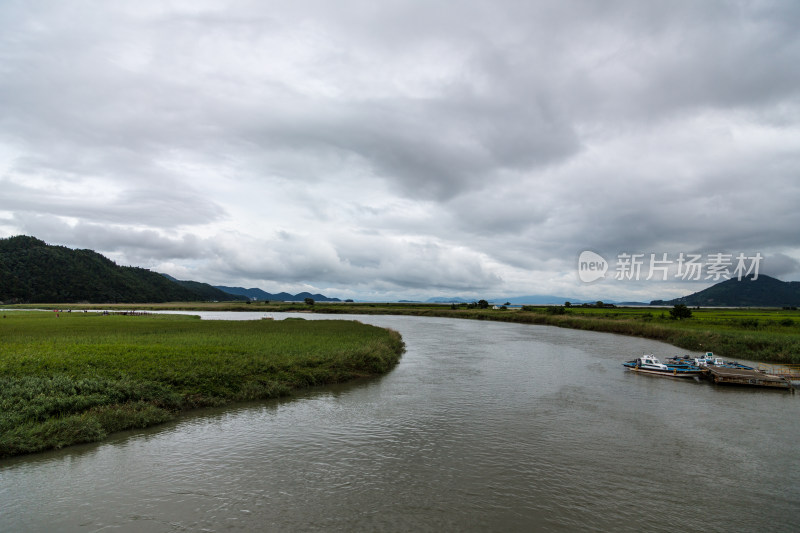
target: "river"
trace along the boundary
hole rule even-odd
[[[383,377],[348,385],[316,389],[288,399],[196,412],[150,430],[120,433],[105,442],[0,461],[0,531],[125,532],[199,531],[698,531],[797,531],[800,509],[800,394],[767,390],[714,386],[708,383],[639,375],[624,370],[620,363],[644,352],[666,357],[684,352],[668,345],[644,339],[542,326],[422,317],[302,315],[307,319],[350,318],[400,331],[408,347],[398,366]],[[260,318],[261,313],[194,313],[209,318]]]

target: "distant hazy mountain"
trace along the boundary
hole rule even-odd
[[[754,281],[751,275],[741,280],[735,279],[726,280],[706,289],[690,295],[666,301],[660,300],[651,301],[651,305],[667,305],[684,304],[689,306],[758,307],[771,307],[800,306],[800,282],[785,282],[766,275],[760,275]]]
[[[203,301],[208,301],[248,300],[245,296],[231,294],[214,287],[209,284],[195,281],[185,280],[179,280],[167,274],[160,274],[173,282],[191,290],[196,294],[200,296]]]
[[[505,298],[498,298],[491,301],[496,302],[508,302],[517,305],[527,304],[532,305],[562,305],[568,301],[573,304],[587,303],[590,301],[553,295],[529,295],[527,296],[521,296]],[[605,302],[608,303],[614,303],[610,300]]]
[[[204,287],[179,284],[155,272],[142,268],[118,265],[109,259],[91,250],[76,250],[61,246],[53,246],[31,236],[17,236],[0,240],[0,301],[7,303],[133,303],[179,301],[196,301],[226,297],[225,293],[216,292],[217,298],[209,298],[211,286]]]
[[[458,297],[433,297],[425,301],[425,303],[468,303],[474,300],[468,300]]]
[[[567,301],[574,303],[583,303],[589,301],[552,295],[530,295],[528,296],[502,297],[487,299],[490,303],[497,303],[501,304],[507,302],[514,305],[562,305]],[[466,299],[459,297],[435,297],[426,300],[426,303],[470,303],[478,299]],[[606,303],[614,303],[610,301]]]
[[[269,300],[271,295],[260,289],[256,288],[246,289],[241,287],[215,286],[213,287],[217,289],[232,295],[243,296],[251,300]]]
[[[259,288],[251,288],[247,289],[242,287],[214,286],[218,289],[232,295],[244,296],[252,300],[265,301],[303,301],[307,298],[311,298],[315,301],[324,302],[340,302],[340,298],[330,298],[320,294],[313,294],[306,292],[302,292],[294,295],[284,292],[274,294],[266,292]]]

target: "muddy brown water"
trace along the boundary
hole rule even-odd
[[[683,353],[680,349],[645,339],[540,326],[419,317],[357,316],[358,320],[399,330],[408,347],[399,365],[384,377],[349,385],[316,389],[288,399],[196,412],[151,430],[120,433],[105,442],[0,461],[0,531],[155,531],[742,531],[797,531],[800,520],[800,395],[770,390],[731,388],[699,382],[638,375],[624,370],[620,363],[644,352],[665,357]],[[259,319],[261,313],[196,313],[208,318]],[[331,318],[304,314],[307,319]]]

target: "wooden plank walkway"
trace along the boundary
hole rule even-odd
[[[734,368],[718,367],[710,367],[706,369],[706,374],[713,383],[743,385],[783,389],[791,389],[792,385],[790,380],[782,376],[764,373],[760,371]]]
[[[796,364],[780,364],[772,365],[761,363],[759,363],[758,368],[760,371],[786,378],[792,381],[800,381],[800,365]]]

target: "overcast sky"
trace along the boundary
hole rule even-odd
[[[791,1],[609,1],[431,0],[153,1],[3,0],[0,4],[0,238],[27,233],[52,244],[94,249],[118,262],[212,284],[258,287],[270,292],[308,290],[342,298],[386,300],[442,296],[483,297],[548,294],[587,299],[646,300],[680,296],[713,285],[713,254],[730,254],[732,275],[740,253],[761,272],[786,280],[800,280],[800,5]],[[583,283],[577,258],[588,249],[609,261],[605,278]],[[694,282],[680,277],[679,254],[700,256],[706,270]],[[641,277],[624,268],[623,254],[643,254]],[[652,253],[670,270],[646,280]]]

